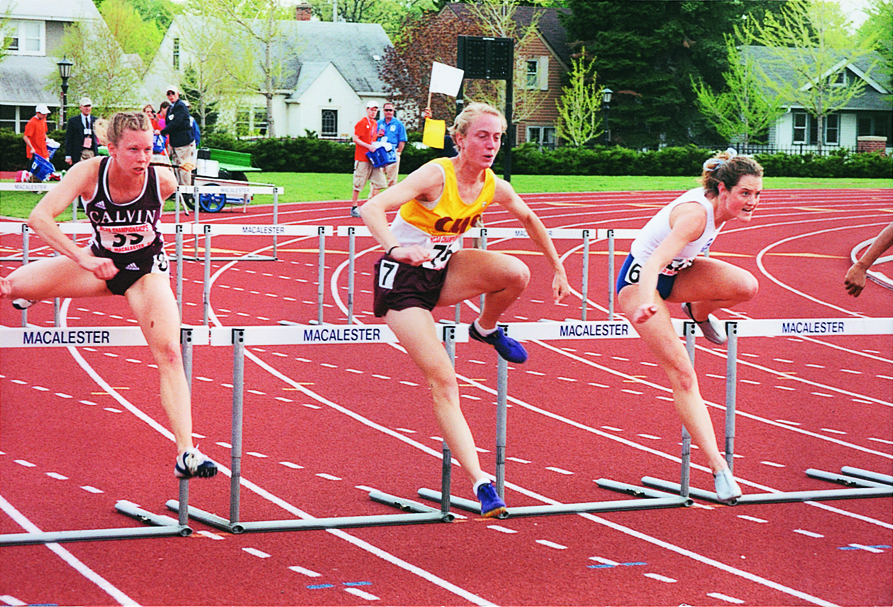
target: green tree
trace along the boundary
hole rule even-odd
[[[604,87],[596,85],[595,59],[587,60],[584,47],[581,54],[573,60],[568,86],[563,87],[563,94],[556,104],[559,115],[559,119],[556,125],[557,137],[572,146],[581,147],[601,135],[602,115],[600,107]]]
[[[126,54],[138,54],[143,63],[143,68],[148,67],[164,36],[159,26],[154,21],[145,21],[139,12],[135,9],[130,0],[104,0],[100,12],[111,34]]]
[[[885,73],[888,83],[893,77],[893,25],[893,0],[868,0],[867,19],[858,30],[857,37],[860,43],[872,44],[874,48],[881,56],[883,62],[881,67]]]
[[[664,144],[682,144],[712,137],[710,126],[697,109],[690,79],[702,79],[710,88],[719,89],[723,86],[722,74],[728,67],[724,34],[732,32],[734,23],[740,23],[745,14],[757,18],[780,3],[763,0],[718,2],[698,0],[644,0],[633,2],[610,0],[566,0],[571,12],[564,21],[569,40],[579,41],[598,58],[597,67],[601,83],[615,91],[611,109],[612,140],[630,147],[654,147]]]
[[[768,60],[763,67],[763,78],[767,86],[776,92],[783,103],[802,107],[817,120],[817,149],[821,151],[824,139],[826,116],[845,107],[855,97],[861,95],[866,85],[862,78],[847,77],[846,65],[868,55],[873,50],[870,42],[855,43],[843,30],[839,16],[839,8],[822,1],[790,0],[777,17],[770,14],[758,29],[758,40],[768,51]],[[870,76],[874,67],[869,67],[864,76]]]
[[[10,3],[1,14],[0,12],[0,63],[8,54],[8,49],[12,42],[12,34],[11,21],[10,17],[13,6]]]
[[[421,16],[425,12],[436,10],[435,0],[308,0],[312,8],[313,15],[321,21],[333,21],[333,11],[338,11],[337,20],[358,23],[376,23],[380,24],[393,43],[405,33],[403,26],[408,18]]]
[[[692,79],[692,85],[697,96],[696,102],[701,112],[725,141],[742,145],[745,149],[784,112],[779,97],[767,95],[759,69],[753,56],[741,52],[741,48],[753,44],[754,36],[752,26],[735,27],[735,36],[726,35],[728,69],[723,75],[726,87],[722,92],[716,93],[700,79]]]

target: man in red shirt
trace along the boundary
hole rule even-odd
[[[387,186],[387,182],[383,167],[374,168],[366,156],[366,152],[374,149],[372,145],[378,137],[379,132],[376,117],[378,110],[378,103],[374,101],[369,101],[366,106],[366,115],[355,126],[353,140],[355,144],[355,165],[353,177],[352,205],[350,213],[351,217],[360,217],[357,204],[359,194],[363,189],[368,181],[371,181],[371,189],[370,198],[376,195]]]
[[[35,116],[28,121],[24,130],[23,136],[26,146],[26,155],[29,160],[32,159],[34,153],[48,160],[49,155],[46,143],[46,134],[48,130],[46,117],[50,113],[48,108],[45,104],[41,104],[36,107]]]

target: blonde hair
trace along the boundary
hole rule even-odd
[[[125,131],[148,131],[152,130],[152,125],[147,115],[143,112],[118,112],[112,116],[109,121],[106,135],[107,141],[117,146]]]
[[[748,175],[763,177],[763,167],[750,156],[738,156],[734,149],[729,148],[704,162],[702,174],[698,181],[708,191],[718,195],[720,183],[724,184],[729,191],[740,182],[741,177]]]
[[[507,122],[505,116],[496,108],[488,104],[479,102],[472,102],[464,108],[462,112],[456,116],[454,123],[449,129],[450,135],[454,138],[457,133],[465,136],[470,126],[474,119],[481,115],[486,114],[497,116],[500,120],[503,134],[507,129]]]

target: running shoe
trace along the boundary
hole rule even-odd
[[[486,518],[502,518],[507,513],[506,504],[498,494],[492,483],[487,483],[480,486],[477,491],[478,498],[481,503],[481,515]]]
[[[682,303],[681,308],[692,321],[694,321],[701,330],[705,338],[709,341],[716,344],[725,344],[728,338],[722,323],[713,315],[708,315],[707,320],[701,321],[697,321],[694,317],[691,311],[691,303]]]
[[[217,472],[217,466],[212,460],[202,453],[196,448],[190,448],[179,455],[176,460],[175,469],[175,477],[185,479],[196,477],[205,478],[214,476]]]
[[[478,341],[485,343],[494,347],[500,356],[508,362],[519,363],[524,363],[528,358],[528,354],[522,345],[517,341],[505,335],[504,331],[498,326],[496,331],[486,336],[481,335],[473,322],[469,327],[469,336]]]
[[[350,212],[350,217],[355,218],[359,218],[361,217],[358,206],[352,206]]]
[[[25,310],[34,305],[37,302],[33,300],[28,300],[23,298],[13,299],[12,303],[13,307],[19,310]]]
[[[742,492],[728,467],[713,475],[714,477],[715,487],[718,501],[727,504],[733,504],[742,496]]]

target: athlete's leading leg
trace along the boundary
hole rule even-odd
[[[530,279],[530,272],[527,266],[517,258],[497,252],[472,249],[464,249],[459,251],[451,258],[447,277],[437,306],[452,305],[481,294],[485,294],[484,305],[477,320],[481,327],[488,330],[496,327],[501,316],[526,288]]]

